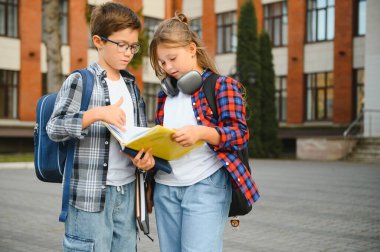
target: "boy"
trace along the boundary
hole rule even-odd
[[[64,251],[136,251],[136,226],[134,205],[135,195],[135,166],[143,170],[150,170],[154,165],[154,160],[148,149],[144,158],[140,159],[143,149],[131,161],[120,152],[120,146],[100,121],[104,121],[114,125],[125,131],[126,126],[146,126],[145,105],[137,86],[134,77],[125,70],[133,55],[139,51],[138,34],[141,28],[141,24],[136,14],[125,6],[116,3],[108,2],[95,8],[92,14],[90,23],[91,35],[98,52],[98,62],[91,65],[87,68],[94,76],[94,85],[88,111],[80,111],[83,82],[80,73],[73,73],[64,82],[58,94],[53,114],[47,126],[47,131],[51,139],[55,141],[64,141],[70,138],[80,139],[75,150],[74,165],[70,185],[70,203],[67,220],[65,222],[65,234],[63,242]]]

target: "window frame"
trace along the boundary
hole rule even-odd
[[[143,97],[145,102],[146,108],[145,107],[147,121],[149,125],[153,125],[155,124],[156,104],[157,96],[158,92],[162,89],[159,83],[148,82],[144,82],[143,93]]]
[[[285,0],[284,1],[267,4],[263,5],[264,21],[264,28],[268,34],[271,39],[273,48],[274,47],[280,47],[287,46],[288,42],[288,16],[287,1]],[[279,20],[280,24],[280,26],[279,43],[277,43],[275,39],[274,40],[276,34],[275,29],[275,24],[276,20]],[[278,6],[276,5],[280,5],[281,13],[279,14],[275,14],[275,6]],[[286,26],[286,28],[283,27]]]
[[[364,106],[365,96],[365,69],[363,68],[356,68],[358,69],[354,69],[354,112],[355,118],[357,118],[363,110]],[[360,103],[359,98],[359,93],[361,93],[363,94],[362,99],[362,103]],[[362,81],[359,80],[359,72],[363,73],[362,74]]]
[[[317,0],[307,0],[306,29],[307,29],[306,34],[306,43],[312,43],[330,41],[334,40],[335,36],[335,0],[325,0],[327,4],[323,7],[317,7]],[[319,13],[322,13],[324,10],[325,14],[324,26],[324,38],[320,39],[319,36]],[[329,17],[330,17],[333,23],[331,27],[332,31],[332,37],[328,39],[329,29]],[[332,17],[329,16],[329,9],[332,9]],[[310,21],[310,16],[315,14],[315,18]],[[314,19],[315,23],[312,23]],[[315,29],[315,31],[312,30]]]
[[[217,33],[216,35],[217,37],[216,54],[236,53],[237,47],[237,16],[236,11],[228,11],[230,12],[225,12],[216,14],[216,25]],[[231,36],[227,37],[226,31],[228,28],[231,29]],[[227,23],[226,19],[228,18],[228,15],[231,15],[232,22],[228,23]],[[228,39],[230,39],[229,44],[230,42],[230,48],[226,48],[228,47],[226,41]],[[219,37],[219,30],[221,30],[222,38]],[[222,23],[219,23],[219,20],[222,20]],[[221,48],[219,47],[219,43],[221,43]],[[234,43],[234,38],[236,39],[235,44]],[[221,17],[221,19],[218,18]]]
[[[288,98],[287,89],[287,76],[275,76],[275,91],[276,107],[277,111],[276,115],[278,122],[286,122],[287,120],[287,96]],[[285,104],[285,109],[284,111],[283,104]],[[277,80],[279,84],[279,86],[277,86],[277,85]],[[282,112],[285,111],[285,113]]]
[[[305,74],[305,86],[306,84],[305,93],[305,120],[309,122],[318,121],[333,121],[333,114],[334,92],[334,77],[333,72],[317,72],[315,73],[311,73]],[[319,112],[319,106],[320,96],[319,98],[320,91],[323,91],[323,115],[324,116],[320,117]],[[322,86],[318,84],[318,76],[323,74],[324,85]],[[331,104],[330,108],[328,103],[329,99],[328,100],[329,91],[333,92],[332,93]],[[331,85],[329,85],[329,75],[332,81]],[[310,86],[309,84],[309,80],[311,80]],[[331,115],[329,118],[329,111]],[[332,110],[330,112],[329,108]],[[311,98],[311,101],[308,100]]]
[[[1,103],[0,109],[0,119],[18,119],[19,115],[19,109],[18,105],[19,95],[19,89],[20,73],[19,71],[0,69],[0,90],[4,95],[4,99],[0,99]],[[14,99],[13,101],[11,96],[9,97],[9,89],[12,95]],[[9,106],[10,99],[13,105]],[[4,77],[4,84],[3,82]]]
[[[362,37],[366,36],[366,18],[367,12],[366,14],[367,6],[367,0],[355,0],[355,8],[354,6],[355,16],[354,29],[355,29],[354,33],[355,37]],[[365,13],[363,18],[364,24],[364,31],[362,34],[359,30],[360,26],[359,23],[361,19],[360,18],[360,3],[364,3],[363,2],[365,3]]]
[[[19,38],[19,1],[17,0],[13,0],[12,2],[8,1],[2,2],[0,2],[0,6],[2,5],[4,8],[4,14],[3,18],[4,24],[4,33],[0,33],[0,37],[4,37]],[[15,23],[12,28],[16,31],[10,33],[11,30],[9,26],[11,22],[12,18]],[[10,14],[10,9],[14,11],[15,11],[16,17]]]
[[[189,24],[192,31],[196,33],[201,40],[202,38],[202,17],[196,17],[198,18],[194,18],[190,20],[190,24]]]

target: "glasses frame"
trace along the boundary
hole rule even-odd
[[[124,52],[130,49],[131,53],[134,54],[138,53],[141,47],[139,43],[130,45],[126,43],[125,45],[125,49],[123,49],[124,45],[122,48],[119,44],[125,42],[118,42],[114,41],[102,36],[99,36],[103,41],[110,42],[117,45],[117,48],[119,52]]]

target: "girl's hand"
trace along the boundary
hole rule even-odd
[[[150,170],[151,169],[155,166],[155,161],[152,155],[151,154],[152,148],[149,148],[147,152],[144,153],[144,149],[141,149],[137,154],[135,157],[131,157],[131,156],[123,152],[127,157],[131,159],[134,165],[141,170],[146,171]],[[143,154],[144,154],[144,156],[145,157],[141,158]]]
[[[115,126],[124,132],[126,131],[125,126],[126,121],[126,117],[125,113],[120,107],[123,103],[123,97],[121,97],[115,104],[107,106],[101,107],[100,106],[101,112],[100,111],[101,118],[99,119]]]
[[[202,132],[200,129],[202,127],[193,125],[189,125],[176,130],[176,132],[172,135],[172,139],[184,147],[188,147],[194,145],[197,141],[201,140],[201,136]]]

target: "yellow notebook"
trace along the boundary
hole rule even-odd
[[[152,148],[152,155],[166,160],[174,160],[179,158],[193,150],[200,147],[204,144],[204,141],[199,141],[195,144],[188,147],[184,147],[174,141],[172,141],[171,136],[175,131],[175,130],[158,125],[151,128],[143,127],[127,127],[125,132],[123,132],[116,127],[110,124],[103,122],[103,123],[110,131],[113,136],[118,140],[122,147],[127,147],[138,151],[144,148],[146,151],[148,148]]]

